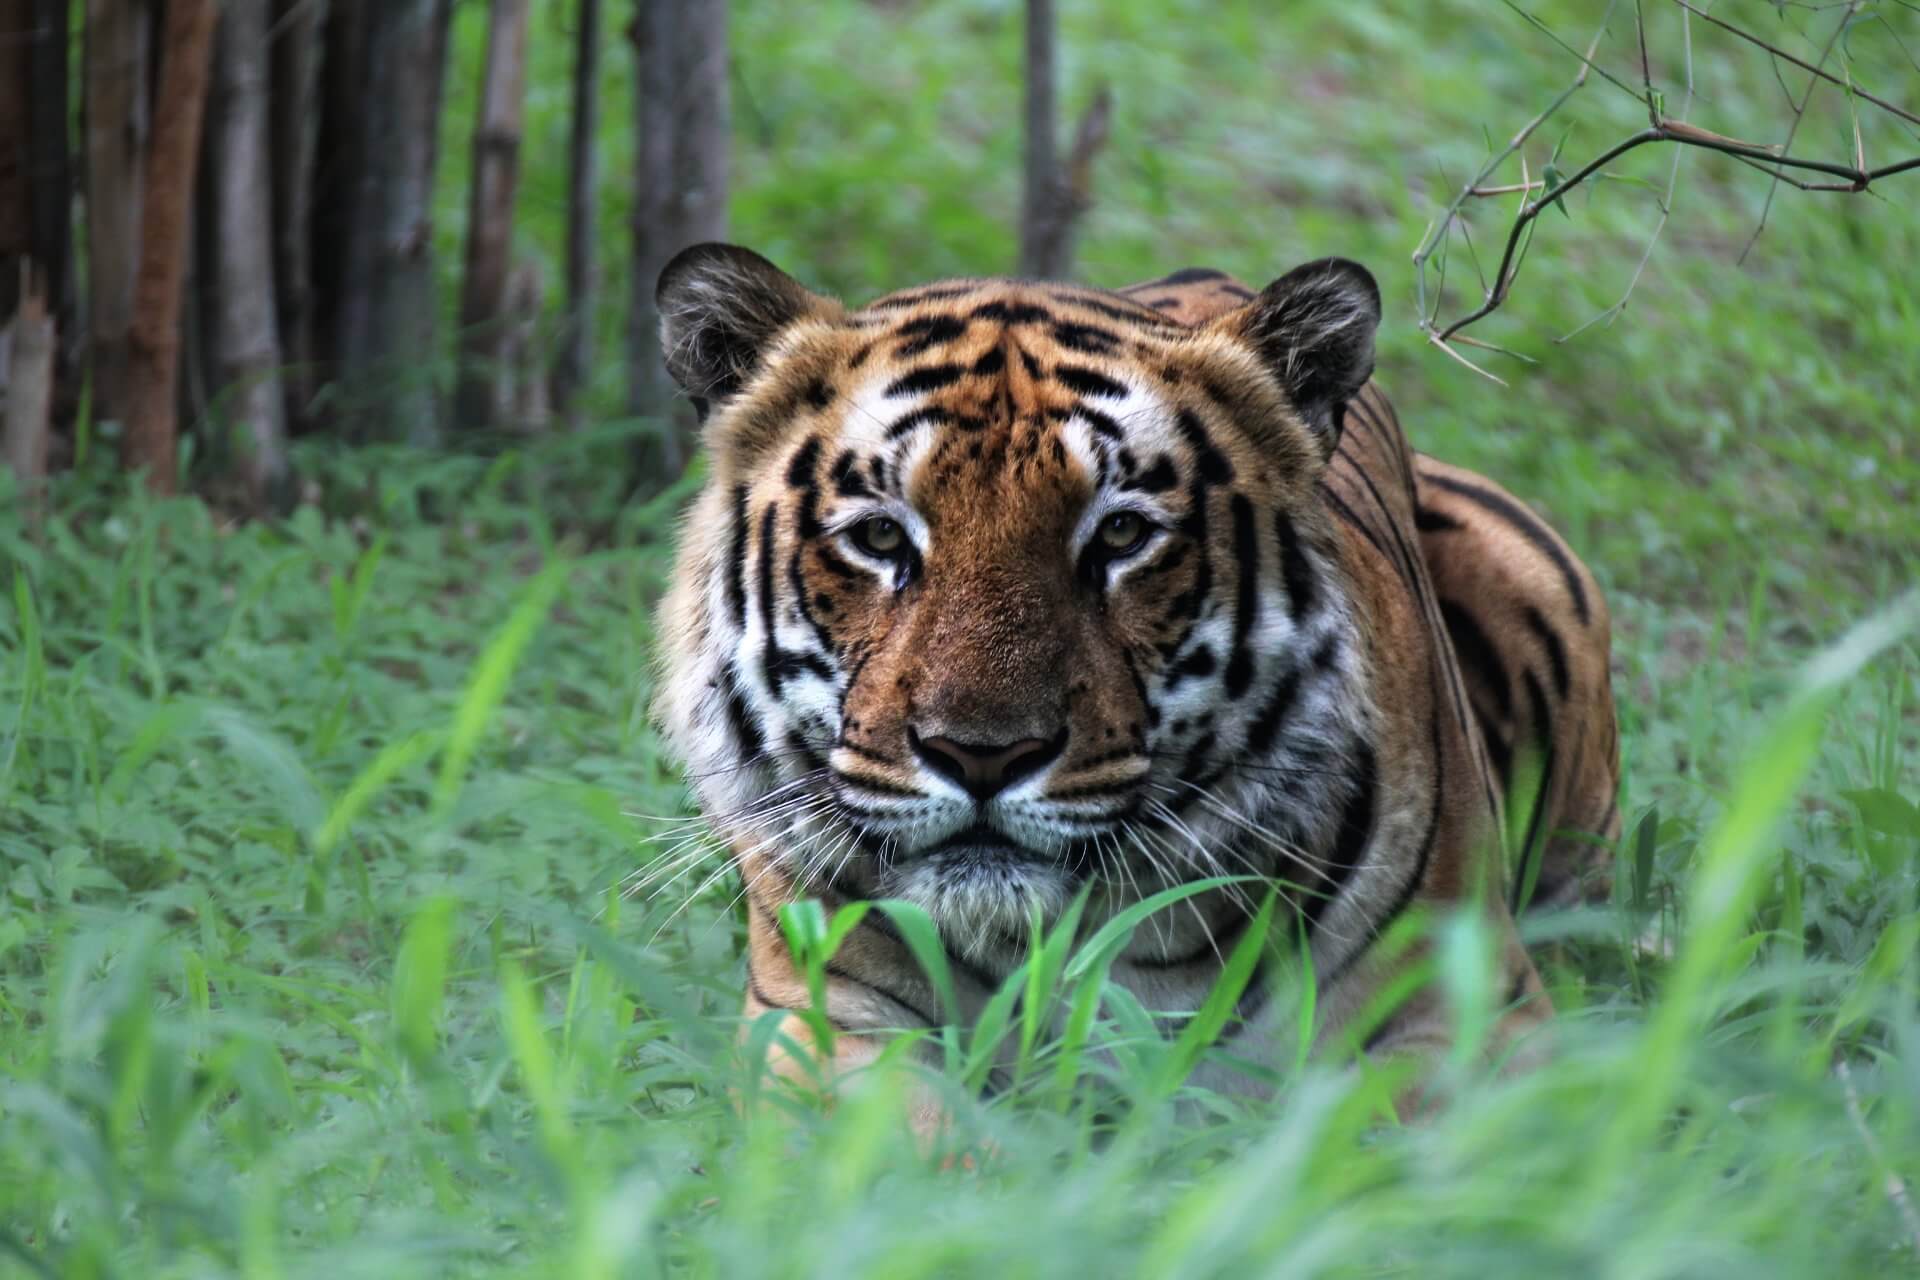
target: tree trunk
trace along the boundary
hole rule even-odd
[[[1024,183],[1020,243],[1020,273],[1027,277],[1046,278],[1059,274],[1059,258],[1056,187],[1058,170],[1056,134],[1057,94],[1056,22],[1053,0],[1025,0],[1025,70]]]
[[[151,96],[148,83],[152,16],[145,0],[88,0],[85,55],[87,244],[89,289],[88,342],[92,372],[92,413],[95,420],[125,423],[128,352],[142,205],[142,158],[149,136]]]
[[[673,252],[697,242],[723,239],[727,235],[728,187],[731,140],[727,5],[703,0],[683,0],[678,65],[682,78],[676,96],[678,114],[673,191],[680,205],[681,242],[673,247]]]
[[[21,299],[22,266],[31,248],[32,222],[27,180],[31,124],[29,36],[33,26],[32,0],[0,0],[0,316],[11,316]]]
[[[1078,123],[1066,165],[1060,163],[1056,139],[1057,85],[1057,28],[1053,0],[1027,0],[1025,36],[1025,159],[1019,271],[1027,278],[1062,279],[1071,269],[1074,225],[1091,205],[1092,162],[1107,140],[1111,115],[1111,94],[1102,84]]]
[[[509,320],[504,312],[511,265],[513,220],[521,139],[527,40],[528,0],[492,0],[489,12],[489,33],[482,96],[474,135],[464,280],[460,310],[461,356],[454,419],[458,429],[477,430],[496,426],[497,387],[506,375],[501,363]]]
[[[73,188],[71,166],[69,67],[71,5],[65,0],[34,0],[30,69],[30,124],[28,185],[32,212],[31,257],[47,279],[46,295],[61,343],[56,358],[53,417],[62,424],[70,419],[78,401],[76,313],[72,256]]]
[[[202,263],[214,287],[202,296],[209,310],[215,388],[223,406],[233,466],[252,509],[257,512],[284,507],[290,480],[276,308],[269,153],[269,14],[264,3],[231,4],[219,30],[210,154],[212,249]]]
[[[320,88],[324,27],[328,14],[327,0],[274,0],[270,80],[273,266],[277,297],[276,319],[285,362],[286,413],[290,423],[302,423],[318,388],[311,253],[316,151],[321,115]]]
[[[432,198],[437,159],[437,138],[452,0],[380,0],[366,8],[362,120],[366,121],[349,259],[348,299],[365,296],[365,322],[347,325],[341,337],[346,378],[377,385],[378,394],[367,398],[365,420],[372,436],[427,445],[438,439],[438,417],[433,372],[438,362],[435,283],[432,252]]]
[[[630,29],[637,60],[634,192],[631,217],[633,256],[628,340],[629,410],[636,415],[660,414],[668,404],[671,385],[659,347],[659,318],[654,294],[658,274],[674,250],[666,247],[679,237],[671,221],[675,116],[675,60],[672,42],[673,14],[681,0],[648,0],[641,4]]]
[[[634,413],[662,414],[669,408],[671,387],[660,351],[654,289],[660,271],[673,254],[692,243],[725,238],[730,140],[726,6],[706,0],[656,0],[643,6],[631,32],[639,60],[640,84],[636,98],[639,147],[633,229],[634,248],[629,401]],[[690,452],[686,425],[664,423],[654,484],[667,484],[683,469]]]
[[[169,0],[162,41],[162,71],[148,159],[129,363],[128,420],[122,451],[123,466],[144,469],[148,486],[160,494],[174,491],[177,425],[175,402],[181,296],[188,252],[190,215],[214,34],[220,12],[214,0]]]
[[[552,380],[554,407],[570,425],[578,425],[578,404],[591,376],[596,301],[595,238],[598,186],[597,139],[599,115],[598,85],[601,36],[601,0],[580,0],[577,19],[570,144],[565,317]]]
[[[313,289],[310,332],[317,379],[336,376],[345,361],[345,336],[362,326],[370,308],[366,294],[368,273],[352,233],[364,167],[363,155],[366,130],[364,93],[366,0],[330,0],[323,22],[318,125],[314,159],[308,276]]]
[[[503,308],[503,336],[499,350],[500,378],[495,388],[495,420],[523,433],[532,434],[545,430],[551,421],[551,402],[541,362],[539,338],[545,291],[544,278],[535,263],[524,260],[515,265]]]
[[[17,486],[32,522],[37,523],[43,481],[46,474],[50,413],[52,402],[57,337],[55,322],[39,294],[31,289],[21,297],[10,325],[0,333],[0,434],[5,463],[13,470]]]

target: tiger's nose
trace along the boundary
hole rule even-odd
[[[909,727],[909,742],[915,754],[929,767],[959,784],[981,804],[1008,786],[1041,770],[1064,750],[1067,734],[1064,728],[1050,740],[1031,738],[1003,744],[968,743],[942,736],[922,738]]]

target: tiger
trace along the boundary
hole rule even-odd
[[[1456,1021],[1431,983],[1361,1023],[1426,945],[1383,947],[1383,935],[1408,912],[1478,909],[1491,932],[1501,1002],[1488,1051],[1510,1052],[1552,1016],[1551,1001],[1514,925],[1521,911],[1603,897],[1619,826],[1619,742],[1609,672],[1610,614],[1593,574],[1540,516],[1492,480],[1414,452],[1372,374],[1381,294],[1364,266],[1336,257],[1305,263],[1256,292],[1220,271],[1194,267],[1120,290],[1010,278],[960,278],[912,287],[854,308],[811,290],[749,249],[705,243],[671,259],[656,288],[665,363],[699,415],[709,471],[685,519],[659,622],[658,720],[739,876],[746,920],[746,1017],[779,1020],[790,1047],[776,1072],[851,1071],[877,1058],[892,1032],[946,1021],[938,991],[890,916],[869,910],[825,967],[823,1045],[809,1031],[810,987],[779,923],[784,903],[900,900],[920,906],[938,929],[961,1018],[970,1020],[1027,955],[1035,921],[1053,922],[1083,893],[1087,927],[1169,886],[1222,878],[1129,940],[1109,974],[1149,1011],[1197,1010],[1260,911],[1245,879],[1274,883],[1311,977],[1315,1044],[1350,1043],[1365,1058],[1446,1053]],[[1219,1038],[1236,1058],[1273,1066],[1284,1040],[1272,946]]]

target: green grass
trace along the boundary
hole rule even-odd
[[[985,1102],[966,1089],[994,1028],[935,1039],[955,1129],[931,1156],[901,1130],[903,1071],[878,1071],[828,1113],[762,1089],[738,1048],[742,931],[725,881],[624,898],[620,886],[688,832],[685,794],[648,727],[652,622],[680,495],[631,501],[619,477],[642,424],[622,423],[485,457],[304,445],[299,461],[321,498],[285,522],[233,526],[196,501],[149,502],[90,469],[61,479],[41,538],[0,493],[0,1276],[812,1275],[1859,1276],[1913,1274],[1920,1248],[1886,1186],[1920,1177],[1920,654],[1915,637],[1920,316],[1898,265],[1920,260],[1914,205],[1784,194],[1754,260],[1734,266],[1765,181],[1689,157],[1676,219],[1624,319],[1564,347],[1545,341],[1618,296],[1649,223],[1646,193],[1613,184],[1541,230],[1520,292],[1484,334],[1540,357],[1501,390],[1419,344],[1408,258],[1442,189],[1572,74],[1567,60],[1512,14],[1464,6],[1147,6],[1067,6],[1069,98],[1110,77],[1121,111],[1081,249],[1087,277],[1112,283],[1200,260],[1263,279],[1308,256],[1341,251],[1373,264],[1393,300],[1381,374],[1420,446],[1486,469],[1551,512],[1603,578],[1615,608],[1629,815],[1614,905],[1538,944],[1562,1016],[1555,1061],[1525,1078],[1489,1082],[1466,1060],[1442,1066],[1452,1105],[1410,1130],[1382,1117],[1387,1078],[1299,1063],[1272,1103],[1207,1096],[1181,1084],[1195,1043],[1144,1035],[1141,1011],[1102,987],[1097,953],[1048,948],[1032,983],[1092,1015],[1084,1050],[1009,1012],[1021,1083]],[[1016,5],[775,5],[739,5],[740,235],[809,279],[852,293],[1008,262],[1017,162]],[[540,13],[525,248],[553,253],[565,51]],[[1773,114],[1771,75],[1702,42],[1695,59],[1715,129]],[[1472,921],[1433,919],[1436,963],[1470,1036],[1485,1002]],[[1633,109],[1586,90],[1568,155],[1633,127]],[[619,67],[609,88],[608,169],[628,144]],[[1581,30],[1580,5],[1545,5],[1556,30]],[[440,232],[457,244],[457,163]],[[460,8],[467,81],[478,9]],[[827,921],[789,921],[817,955]],[[609,358],[597,394],[614,404],[622,375]]]

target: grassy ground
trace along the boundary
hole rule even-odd
[[[1120,111],[1080,256],[1088,278],[1111,283],[1207,261],[1259,280],[1323,252],[1369,261],[1390,295],[1382,375],[1422,447],[1482,467],[1540,503],[1595,565],[1616,607],[1629,824],[1616,907],[1541,947],[1564,1019],[1552,1066],[1502,1086],[1450,1066],[1455,1106],[1413,1131],[1380,1120],[1380,1081],[1306,1065],[1275,1103],[1243,1104],[1179,1088],[1182,1047],[1144,1038],[1124,1001],[1101,1006],[1102,1061],[1037,1036],[1021,1088],[984,1104],[965,1095],[967,1041],[955,1042],[953,1144],[995,1154],[946,1170],[902,1138],[889,1074],[832,1113],[737,1114],[738,931],[724,883],[625,900],[619,886],[682,835],[685,797],[648,728],[650,613],[665,573],[675,496],[633,504],[617,481],[635,423],[486,458],[306,448],[324,503],[280,524],[233,527],[190,500],[155,506],[90,473],[67,478],[38,541],[0,495],[0,1196],[0,1274],[83,1276],[1126,1274],[1753,1276],[1912,1275],[1920,1242],[1889,1180],[1920,1177],[1920,657],[1910,587],[1920,566],[1920,309],[1901,266],[1920,259],[1912,187],[1879,201],[1784,194],[1746,267],[1733,263],[1766,198],[1760,176],[1689,156],[1673,223],[1620,323],[1552,344],[1624,288],[1655,214],[1651,192],[1617,183],[1541,228],[1521,291],[1483,333],[1538,357],[1501,390],[1421,345],[1408,256],[1447,187],[1572,76],[1572,61],[1511,12],[1472,5],[1065,5],[1069,97],[1109,77]],[[1016,5],[761,4],[738,4],[739,235],[813,281],[852,293],[1008,262],[1017,150]],[[565,42],[542,28],[533,105],[527,252],[554,252]],[[1744,137],[1781,120],[1771,72],[1697,39],[1698,123]],[[1428,921],[1468,1035],[1482,1002],[1470,924]],[[1636,107],[1604,87],[1582,91],[1568,159],[1634,128]],[[610,83],[609,168],[627,145],[620,69]],[[1575,41],[1593,18],[1571,2],[1538,10]],[[1058,977],[1063,994],[1099,991],[1090,963]],[[1678,29],[1655,44],[1675,101]],[[441,233],[458,243],[457,161]],[[1831,148],[1837,124],[1809,116],[1808,138]],[[1885,5],[1916,51],[1920,21]],[[460,9],[469,67],[478,8]],[[1724,7],[1771,25],[1770,4]]]

